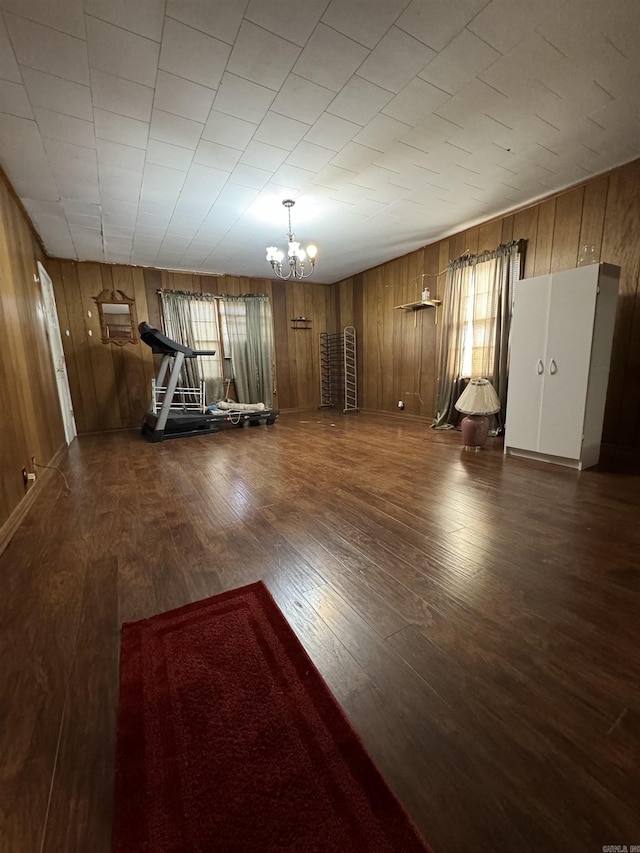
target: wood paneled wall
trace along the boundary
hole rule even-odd
[[[397,305],[419,299],[424,282],[433,297],[442,297],[445,275],[437,275],[453,259],[468,251],[474,254],[514,239],[528,240],[524,276],[531,277],[576,266],[581,263],[604,261],[621,266],[621,279],[603,441],[619,448],[640,449],[640,299],[638,295],[640,266],[640,161],[636,161],[513,214],[487,222],[336,284],[339,321],[348,316],[360,334],[361,361],[360,407],[366,410],[397,412],[397,400],[404,400],[406,413],[432,418],[435,409],[437,313],[431,308],[412,313],[393,309]]]
[[[65,442],[52,362],[45,327],[40,286],[33,278],[37,273],[37,260],[45,260],[29,222],[4,177],[0,173],[0,341],[0,523],[0,531],[20,505],[27,494],[21,469],[33,470],[32,456],[42,465],[47,465]]]
[[[236,295],[243,293],[265,293],[271,297],[274,320],[275,359],[275,406],[284,409],[315,407],[319,402],[319,333],[335,326],[334,291],[332,287],[304,282],[284,282],[244,277],[200,275],[104,264],[47,259],[46,265],[54,284],[78,429],[79,433],[140,426],[149,402],[152,378],[158,370],[150,349],[141,342],[120,346],[101,343],[99,322],[94,297],[103,289],[118,289],[135,299],[138,321],[146,320],[160,328],[160,307],[157,292],[160,288],[186,291]],[[294,329],[291,320],[302,315],[311,321],[311,330]]]

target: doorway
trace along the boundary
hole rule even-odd
[[[52,358],[65,434],[65,442],[69,445],[77,433],[69,385],[68,376],[57,312],[54,291],[52,281],[42,264],[38,260],[37,264],[43,303],[43,311]]]

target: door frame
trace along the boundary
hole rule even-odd
[[[66,442],[68,446],[78,433],[75,420],[62,339],[60,329],[52,280],[43,265],[38,260],[37,265],[42,298],[43,313],[51,354]]]

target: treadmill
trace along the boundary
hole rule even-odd
[[[279,414],[279,410],[265,408],[254,411],[228,409],[209,411],[205,405],[203,388],[181,388],[178,384],[185,358],[193,358],[215,354],[216,350],[196,350],[172,340],[145,321],[138,326],[141,339],[151,348],[152,352],[164,356],[157,376],[153,383],[153,392],[151,402],[142,425],[142,433],[153,442],[159,442],[167,439],[207,434],[226,428],[272,425]],[[163,384],[168,373],[169,377],[166,388]]]

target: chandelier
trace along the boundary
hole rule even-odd
[[[291,218],[291,209],[296,202],[287,198],[282,203],[288,210],[288,249],[287,253],[289,270],[286,274],[282,272],[284,253],[275,246],[266,247],[266,260],[270,263],[275,274],[282,279],[301,279],[309,277],[314,272],[317,249],[316,245],[309,245],[306,250],[301,248],[299,242],[295,242],[295,235],[292,231]],[[310,268],[305,274],[305,261],[308,257]]]

